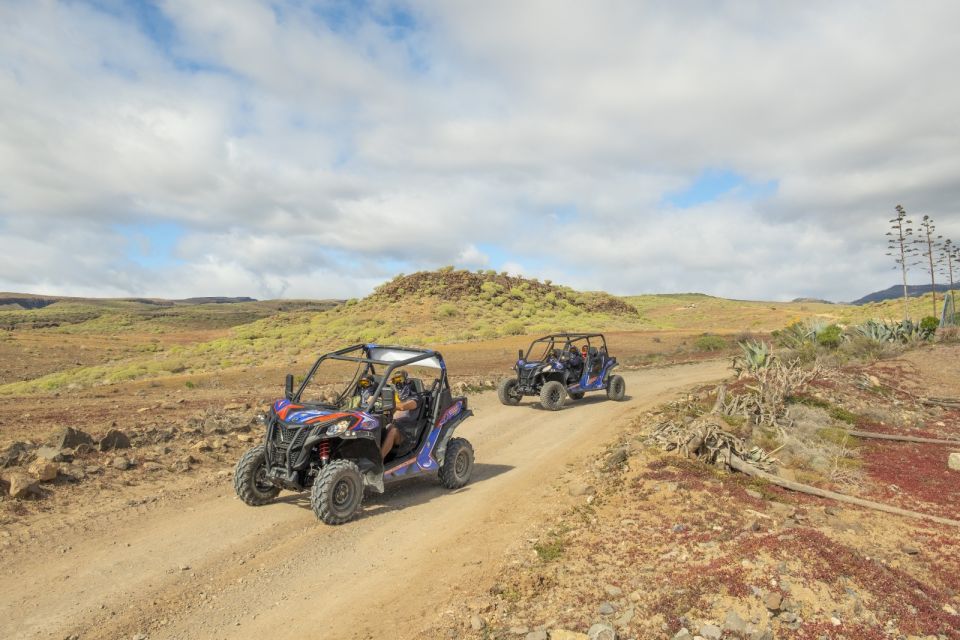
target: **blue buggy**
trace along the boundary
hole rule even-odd
[[[517,405],[524,396],[539,397],[542,408],[555,411],[562,408],[567,397],[578,400],[587,392],[605,390],[608,398],[617,402],[625,398],[625,382],[622,376],[610,374],[618,364],[616,358],[609,355],[604,335],[597,333],[559,333],[546,336],[533,341],[526,353],[520,349],[515,367],[516,375],[502,380],[498,387],[499,400],[505,405]]]

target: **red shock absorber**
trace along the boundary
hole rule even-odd
[[[329,461],[330,455],[330,444],[329,440],[323,440],[320,444],[320,455],[321,463],[325,465]]]

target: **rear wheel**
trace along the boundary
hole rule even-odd
[[[311,493],[311,505],[317,518],[329,525],[343,524],[353,518],[361,506],[364,488],[362,476],[356,464],[351,461],[342,459],[330,462],[320,472],[315,479]]]
[[[498,396],[501,403],[505,405],[512,406],[518,405],[521,399],[521,394],[517,391],[518,383],[516,379],[512,378],[508,378],[501,381],[498,386]]]
[[[540,395],[540,403],[543,408],[554,411],[561,409],[563,407],[566,391],[564,385],[558,381],[549,381],[543,385]]]
[[[447,445],[443,463],[438,474],[439,480],[443,487],[449,489],[457,489],[462,487],[469,481],[474,463],[474,452],[472,446],[465,438],[452,438]]]
[[[251,506],[260,506],[271,502],[279,493],[280,489],[268,481],[266,475],[267,468],[265,454],[263,445],[259,445],[247,451],[238,462],[235,469],[234,485],[237,494],[244,503]]]
[[[607,397],[612,400],[619,401],[623,400],[625,396],[625,381],[620,375],[613,375],[609,380],[607,388]]]

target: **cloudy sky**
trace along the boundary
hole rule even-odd
[[[97,1],[1,0],[0,5],[0,290],[82,295],[344,297],[364,294],[396,273],[448,265],[503,270],[616,293],[695,291],[740,298],[788,299],[804,295],[845,301],[898,281],[885,253],[884,232],[896,204],[935,217],[941,232],[960,242],[960,38],[960,2],[679,2],[441,1]]]

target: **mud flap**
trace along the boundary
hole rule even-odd
[[[472,410],[467,409],[454,417],[443,427],[436,446],[433,453],[433,457],[439,466],[443,465],[447,444],[449,440],[452,436],[457,426],[465,419],[473,416]]]

